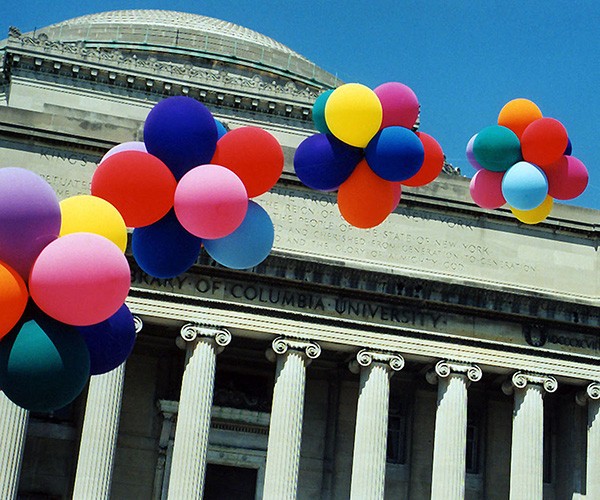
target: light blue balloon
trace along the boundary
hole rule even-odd
[[[215,124],[217,128],[218,139],[221,139],[227,132],[227,130],[225,126],[219,120],[215,119]]]
[[[521,161],[514,164],[504,175],[502,181],[502,192],[504,197],[509,205],[516,209],[525,211],[535,209],[545,200],[548,193],[548,181],[546,176],[542,169],[532,163]]]

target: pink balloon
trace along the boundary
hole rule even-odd
[[[476,172],[470,183],[470,191],[472,199],[477,205],[483,208],[490,209],[498,208],[504,205],[506,201],[502,193],[502,179],[505,172],[495,172],[483,169]]]
[[[144,142],[138,141],[132,141],[119,144],[110,149],[102,158],[99,163],[99,164],[111,156],[119,152],[126,151],[140,151],[146,153],[148,153]]]
[[[402,126],[406,128],[412,128],[416,122],[419,114],[419,103],[417,97],[410,87],[398,82],[389,82],[381,85],[374,89],[374,92],[378,97],[381,103],[383,111],[383,117],[381,129],[391,126]]]
[[[47,314],[58,321],[75,326],[86,326],[98,323],[111,317],[124,303],[130,288],[130,269],[127,261],[121,250],[111,241],[99,235],[90,233],[71,233],[55,240],[42,251],[32,268],[29,284],[31,296],[37,305]]]
[[[466,155],[469,162],[474,169],[478,171],[483,169],[484,167],[481,166],[477,161],[473,153],[473,145],[478,134],[474,134],[471,138],[468,143],[466,149]]]
[[[549,166],[544,168],[548,181],[549,188],[547,193],[554,198],[561,200],[568,200],[576,197],[583,193],[587,186],[589,179],[588,171],[585,165],[578,159],[572,156],[563,156],[559,161]]]
[[[248,196],[244,184],[236,174],[223,166],[209,164],[196,167],[191,170],[182,177],[177,186],[175,193],[174,209],[177,217],[182,226],[192,234],[198,237],[208,239],[215,239],[224,237],[230,234],[240,226],[246,214],[248,206]]]

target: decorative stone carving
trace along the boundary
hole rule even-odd
[[[321,353],[321,347],[316,342],[296,340],[284,337],[277,337],[272,343],[272,349],[275,354],[281,355],[285,353],[290,349],[298,351],[303,351],[309,359],[315,359],[319,357]]]
[[[452,361],[448,360],[440,360],[433,369],[426,372],[426,378],[429,383],[433,385],[437,384],[439,378],[446,378],[453,373],[464,374],[470,382],[476,382],[482,379],[482,370],[478,365]]]
[[[192,343],[198,340],[198,337],[212,338],[217,345],[217,352],[221,352],[223,348],[231,342],[232,337],[229,331],[225,329],[205,326],[193,323],[188,323],[183,326],[180,331],[180,337],[176,339],[177,346],[183,349],[187,347],[187,343]]]
[[[350,362],[349,369],[354,373],[359,373],[361,367],[366,368],[374,362],[385,364],[393,371],[401,371],[405,364],[405,361],[403,357],[398,354],[379,351],[374,351],[366,349],[363,349],[356,354],[356,359]]]
[[[528,384],[534,384],[542,386],[546,392],[551,393],[555,392],[558,387],[558,382],[553,376],[538,374],[528,373],[520,371],[516,371],[512,376],[510,380],[506,380],[502,385],[502,391],[507,395],[512,395],[514,388],[521,389],[525,389]]]
[[[142,320],[139,316],[135,315],[133,315],[133,316],[135,331],[136,334],[140,332],[142,329],[144,325]]]
[[[600,400],[600,382],[592,382],[583,390],[578,392],[575,397],[577,403],[581,406],[586,406],[590,400],[595,401]]]

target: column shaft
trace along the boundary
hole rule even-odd
[[[112,477],[119,425],[125,369],[125,362],[118,367],[107,373],[91,376],[88,392],[77,466],[73,496],[75,498],[83,498],[106,499],[110,498]]]
[[[591,499],[600,498],[600,399],[590,399],[588,402],[588,416],[587,439],[587,461],[586,474],[587,480],[586,497]]]
[[[19,480],[29,414],[28,411],[16,405],[6,397],[4,393],[0,390],[0,498],[10,500],[16,498],[18,488]]]

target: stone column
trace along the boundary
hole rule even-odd
[[[8,399],[2,391],[0,391],[0,498],[10,500],[15,499],[17,494],[26,434],[29,416],[29,412],[18,406]]]
[[[199,499],[203,496],[206,462],[216,363],[216,356],[231,340],[231,335],[227,330],[211,328],[193,324],[185,324],[181,330],[181,341],[177,344],[186,348],[186,364],[182,384],[174,442],[173,454],[168,493],[168,498],[175,500]]]
[[[73,495],[73,498],[92,498],[100,500],[110,498],[111,487],[118,433],[124,381],[125,371],[125,362],[110,372],[90,377],[85,413],[80,443]],[[142,320],[134,315],[135,332],[139,333],[143,326]]]
[[[356,373],[360,372],[360,381],[357,411],[350,496],[352,500],[377,499],[384,499],[387,440],[390,380],[394,372],[401,370],[404,365],[404,358],[397,354],[375,352],[364,349],[357,354],[356,361],[351,362],[350,369]]]
[[[543,491],[543,397],[545,392],[551,393],[556,391],[558,384],[555,378],[551,376],[524,373],[519,371],[513,374],[511,380],[504,383],[502,389],[508,395],[514,393],[513,427],[512,436],[510,485],[510,500],[533,499],[542,499]]]
[[[272,342],[272,350],[266,354],[269,358],[277,363],[269,430],[263,496],[264,500],[280,500],[296,498],[301,442],[306,375],[306,367],[311,360],[317,358],[321,352],[320,346],[314,342],[307,342],[278,337]]]
[[[470,382],[475,382],[481,380],[482,372],[478,366],[474,365],[442,360],[437,363],[434,370],[427,373],[427,380],[433,384],[438,383],[438,392],[434,444],[431,499],[462,500],[465,495],[466,451],[467,416],[467,388]]]
[[[583,406],[587,403],[588,409],[587,440],[586,475],[586,497],[591,499],[600,498],[600,382],[591,382],[586,389],[577,395],[577,402]]]

